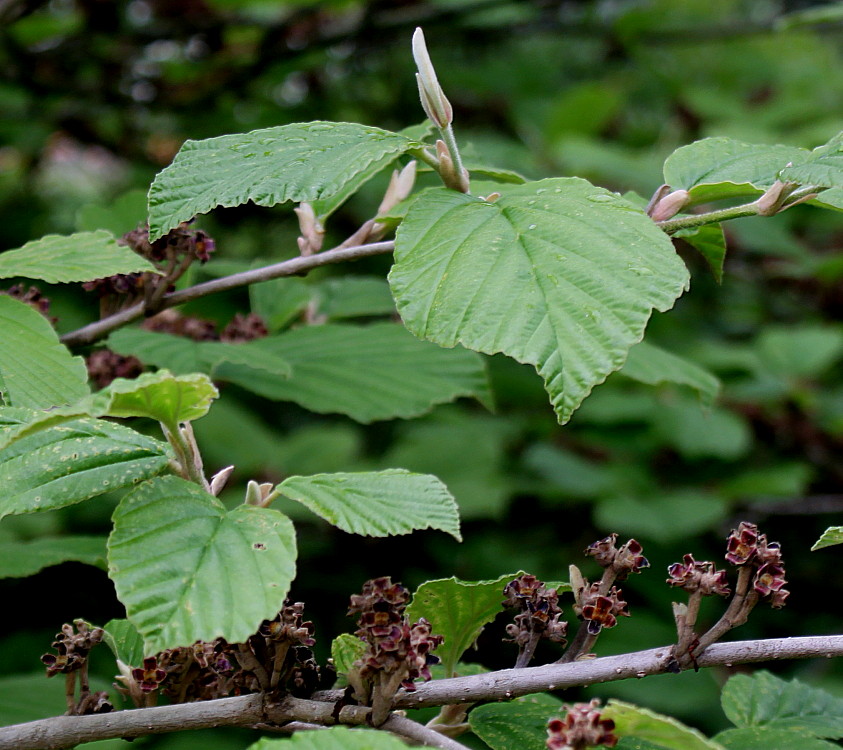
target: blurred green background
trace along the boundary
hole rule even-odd
[[[516,170],[530,178],[574,174],[615,190],[649,195],[661,184],[661,162],[677,147],[708,135],[812,147],[828,140],[843,124],[843,4],[757,0],[663,0],[571,2],[442,0],[299,2],[268,0],[7,0],[0,7],[0,251],[46,234],[104,227],[120,235],[143,221],[146,186],[184,141],[314,119],[354,121],[396,130],[422,121],[408,42],[415,26],[422,25],[442,83],[455,109],[455,128],[467,159]],[[725,226],[730,247],[721,287],[691,249],[679,247],[692,270],[692,287],[671,312],[654,317],[647,339],[707,367],[723,380],[723,393],[712,409],[703,409],[694,393],[677,387],[647,387],[618,374],[597,388],[567,426],[558,426],[536,372],[502,357],[487,358],[497,410],[464,399],[417,419],[361,425],[342,415],[320,415],[225,384],[220,402],[195,426],[209,472],[234,463],[236,472],[223,499],[238,501],[248,478],[276,482],[288,475],[392,467],[434,473],[448,484],[463,511],[464,544],[430,531],[390,541],[351,537],[295,508],[302,557],[293,591],[316,624],[323,659],[333,636],[354,626],[344,615],[348,597],[369,577],[389,574],[412,588],[429,578],[487,579],[523,568],[546,580],[562,580],[588,543],[612,531],[642,541],[653,568],[623,586],[634,616],[599,639],[603,655],[660,645],[672,640],[671,591],[663,582],[666,566],[690,551],[699,559],[721,559],[724,536],[740,520],[752,520],[784,547],[792,594],[784,611],[759,610],[734,636],[748,638],[839,632],[843,578],[837,550],[808,551],[821,532],[843,518],[843,222],[837,213],[798,207],[772,219],[742,219]],[[100,624],[123,613],[102,570],[68,562],[27,579],[0,580],[5,615],[0,636],[0,717],[7,723],[62,712],[62,685],[29,681],[60,624],[79,616]],[[197,223],[217,240],[216,257],[184,283],[294,256],[298,227],[289,207],[219,209]],[[717,694],[730,669],[606,685],[563,698],[619,696],[677,716],[710,732],[725,726]],[[360,278],[358,290],[383,296],[388,258],[380,257],[280,282],[263,297],[283,325],[296,325],[317,283],[333,319],[371,320],[337,303],[353,290],[330,279]],[[0,540],[106,533],[115,500],[101,497],[61,511],[2,520]],[[76,286],[43,287],[62,333],[96,318],[96,301]],[[340,241],[375,211],[385,183],[376,179],[330,220],[326,248]],[[246,747],[253,733],[206,732],[135,742],[137,746],[169,749]],[[245,291],[203,299],[184,311],[222,324],[261,303]],[[515,647],[502,643],[504,621],[489,627],[472,659],[494,669],[513,665]],[[775,666],[843,695],[839,664],[824,661]],[[99,674],[108,684],[114,669],[100,653]],[[550,647],[537,658],[555,659]]]

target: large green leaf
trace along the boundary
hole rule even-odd
[[[134,355],[144,363],[167,369],[178,375],[204,372],[213,375],[217,366],[224,362],[234,363],[245,368],[264,369],[279,379],[289,377],[291,369],[289,363],[264,349],[255,347],[255,342],[229,343],[214,341],[199,342],[179,336],[135,328],[118,330],[109,337],[107,344],[110,349],[124,355]]]
[[[519,574],[504,575],[496,580],[469,582],[460,580],[454,577],[429,581],[421,585],[416,591],[407,612],[412,622],[424,616],[431,624],[434,632],[445,637],[444,642],[437,650],[436,654],[441,660],[447,677],[453,676],[454,669],[464,651],[471,647],[485,626],[493,620],[502,611],[503,591],[505,585]]]
[[[340,324],[306,327],[251,342],[255,348],[289,362],[292,368],[292,375],[285,381],[268,371],[246,369],[234,363],[222,362],[215,368],[215,376],[237,384],[267,398],[293,401],[312,411],[321,413],[340,412],[364,423],[397,417],[408,418],[420,415],[436,404],[450,401],[461,396],[474,396],[487,404],[491,399],[482,358],[463,349],[445,350],[415,338],[401,326],[393,323],[380,323],[362,327]]]
[[[110,576],[131,620],[143,637],[148,653],[223,636],[228,642],[242,642],[255,631],[262,620],[273,617],[281,607],[295,573],[296,544],[292,522],[278,511],[243,504],[228,512],[219,500],[196,485],[178,477],[169,476],[146,481],[123,499],[113,515],[114,527],[108,542]]]
[[[417,142],[398,134],[372,127],[351,123],[313,122],[286,125],[199,141],[187,140],[171,165],[156,176],[149,193],[150,240],[156,239],[182,222],[219,206],[236,206],[251,201],[258,205],[269,206],[288,201],[312,201],[337,195],[364,173],[368,176],[374,164],[379,170],[393,157],[420,146]]]
[[[746,728],[729,729],[719,733],[714,738],[720,745],[728,750],[839,750],[840,745],[805,735],[805,732],[765,727],[744,727]]]
[[[644,341],[631,348],[626,362],[620,372],[630,378],[651,385],[656,385],[667,382],[689,386],[698,392],[703,403],[710,406],[718,395],[721,385],[719,379],[705,369],[693,362]]]
[[[827,547],[843,543],[843,526],[839,526],[835,527],[830,527],[826,529],[818,540],[817,540],[810,550],[815,551]]]
[[[603,717],[612,719],[615,723],[615,733],[621,736],[631,736],[651,742],[659,747],[671,750],[723,750],[722,746],[713,740],[706,738],[699,730],[689,727],[675,719],[629,703],[612,699],[602,712]]]
[[[170,460],[165,444],[120,425],[105,421],[85,418],[66,422],[21,438],[0,452],[0,485],[5,489],[0,496],[0,516],[49,510],[77,503],[100,494],[137,483],[163,471]],[[8,423],[5,415],[9,410],[4,409],[0,421]]]
[[[430,528],[444,531],[461,541],[457,504],[443,483],[434,476],[411,473],[400,468],[378,472],[340,473],[289,477],[276,487],[277,492],[301,503],[328,522],[347,532],[377,537],[405,534],[417,530]]]
[[[30,306],[7,295],[0,295],[0,379],[6,404],[37,409],[72,403],[89,394],[86,366],[82,358],[73,356],[59,341],[57,335],[45,318]]]
[[[386,732],[370,729],[350,729],[339,725],[318,731],[297,732],[291,738],[264,738],[249,746],[246,750],[406,750],[407,745],[396,737]]]
[[[447,189],[428,190],[413,203],[396,236],[395,265],[388,277],[402,317],[411,332],[449,348],[458,344],[487,353],[501,352],[536,367],[543,378],[560,422],[565,422],[593,387],[622,366],[630,347],[640,341],[653,308],[666,311],[683,291],[688,281],[688,273],[665,234],[643,213],[617,195],[575,178],[559,178],[502,188],[503,195],[493,204]]]
[[[843,188],[843,131],[834,137],[827,143],[813,150],[807,158],[783,169],[780,176],[782,180],[796,182],[800,184],[831,188]]]
[[[789,163],[798,163],[805,160],[810,152],[804,149],[781,145],[749,144],[727,138],[707,138],[677,149],[664,163],[664,180],[674,189],[684,189],[690,192],[693,204],[726,198],[757,195],[775,182],[780,171]]]
[[[106,541],[105,537],[87,536],[65,536],[54,538],[42,538],[25,542],[13,541],[0,543],[0,578],[13,577],[24,577],[32,575],[47,567],[70,561],[81,562],[105,568],[106,552]]]
[[[727,717],[738,727],[754,727],[761,726],[773,729],[793,730],[805,734],[836,739],[843,736],[843,700],[823,690],[811,687],[796,680],[785,681],[766,671],[760,671],[751,675],[739,674],[732,676],[723,688],[721,699],[723,709]]]
[[[547,725],[549,720],[560,716],[561,702],[551,695],[528,696],[508,703],[487,704],[480,706],[471,711],[469,715],[469,722],[472,731],[494,750],[545,750],[548,736]]]
[[[82,232],[67,236],[48,235],[28,243],[20,248],[0,253],[0,279],[19,276],[28,278],[41,279],[50,283],[87,281],[112,275],[139,272],[160,273],[152,264],[127,247],[119,245],[112,234],[104,230]]]

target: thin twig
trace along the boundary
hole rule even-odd
[[[305,274],[314,268],[392,252],[394,248],[394,241],[385,241],[350,247],[336,248],[309,256],[300,256],[271,265],[204,282],[185,289],[164,295],[156,308],[156,312],[212,294],[237,288],[254,283],[288,276]],[[90,344],[106,336],[111,332],[144,316],[146,306],[141,302],[115,314],[63,335],[61,341],[70,347]]]
[[[294,721],[321,724],[337,723],[332,713],[343,691],[330,690],[313,695],[311,700],[287,698],[278,704],[266,705],[264,696],[258,694],[200,702],[81,716],[63,716],[0,728],[0,750],[60,750],[85,742],[120,737],[129,737],[219,726],[254,726],[267,722],[278,724]],[[670,671],[673,645],[655,649],[564,664],[554,664],[439,680],[419,684],[415,692],[400,691],[395,700],[395,708],[415,708],[451,704],[506,700],[523,695],[664,673]],[[707,667],[791,659],[843,657],[843,634],[720,643],[713,643],[697,660],[698,667]],[[344,706],[339,715],[340,723],[365,725],[370,709],[359,706]]]
[[[466,747],[457,741],[419,723],[405,717],[394,714],[382,725],[381,728],[412,740],[417,743],[425,746],[441,748],[448,750],[466,750]]]

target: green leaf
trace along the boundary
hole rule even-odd
[[[6,404],[37,409],[72,403],[82,398],[90,393],[87,383],[87,370],[83,359],[72,355],[59,341],[57,335],[45,318],[30,306],[7,295],[0,295],[0,379]]]
[[[616,528],[623,528],[626,533],[643,539],[671,541],[686,538],[712,528],[727,517],[728,505],[718,496],[701,490],[689,489],[647,495],[644,499],[637,497],[620,495],[601,499],[597,502],[594,512],[595,523],[608,532]]]
[[[338,673],[347,674],[355,661],[363,655],[367,648],[366,643],[358,637],[347,633],[343,633],[336,637],[331,644],[331,656]]]
[[[143,638],[135,627],[128,619],[112,619],[103,627],[104,631],[103,641],[110,648],[116,659],[121,660],[126,666],[137,667],[141,666],[145,655]]]
[[[55,538],[42,538],[25,542],[16,541],[0,542],[0,578],[25,577],[32,575],[47,567],[70,561],[80,562],[106,569],[106,541],[105,537],[87,536],[64,536]]]
[[[667,382],[689,386],[698,392],[703,403],[709,407],[714,401],[720,390],[721,384],[718,378],[695,363],[651,344],[645,340],[631,348],[626,362],[620,372],[624,375],[637,381],[651,385],[656,385]]]
[[[126,607],[128,617],[144,638],[147,653],[221,637],[230,642],[242,642],[256,630],[262,620],[272,618],[281,607],[295,573],[296,543],[291,520],[275,510],[241,505],[228,512],[219,500],[196,485],[177,477],[170,476],[148,480],[122,499],[113,516],[114,527],[109,539],[109,570],[120,600]]]
[[[804,185],[833,188],[843,188],[843,132],[836,134],[828,143],[813,150],[807,158],[781,170],[780,177],[783,181],[795,182]]]
[[[783,145],[749,144],[727,138],[707,138],[677,149],[664,163],[664,181],[674,189],[686,189],[691,195],[692,203],[702,203],[725,198],[757,195],[773,184],[778,177],[779,172],[790,162],[795,164],[806,159],[809,154],[808,150]]]
[[[313,122],[292,124],[198,141],[187,140],[170,165],[156,176],[149,193],[150,242],[157,239],[182,222],[219,206],[238,206],[250,201],[262,206],[269,206],[288,201],[313,201],[338,195],[362,176],[381,169],[391,159],[421,145],[403,136],[376,128],[350,123]]]
[[[812,546],[811,551],[815,551],[827,547],[843,543],[843,526],[836,527],[828,527],[814,545]]]
[[[818,377],[843,356],[843,329],[834,326],[800,325],[798,326],[766,326],[760,334],[755,346],[762,361],[762,371],[789,378]]]
[[[406,612],[412,623],[424,616],[431,624],[434,632],[445,636],[444,642],[435,653],[441,660],[447,677],[453,676],[454,669],[464,651],[471,647],[486,625],[502,612],[503,592],[504,586],[520,574],[515,573],[493,580],[470,582],[460,580],[454,577],[426,582],[417,589]]]
[[[471,711],[469,715],[469,722],[472,731],[494,750],[546,750],[548,719],[559,717],[561,702],[551,696],[543,695],[529,697],[508,703],[488,704],[480,706]]]
[[[752,437],[745,419],[734,412],[722,408],[714,407],[704,411],[697,402],[689,398],[676,398],[673,403],[665,403],[659,411],[650,415],[656,435],[667,445],[672,446],[683,456],[689,458],[714,457],[726,460],[733,460],[746,454],[751,447]]]
[[[714,739],[728,750],[839,750],[839,745],[807,736],[803,732],[763,727],[749,727],[737,729],[729,729],[715,735]]]
[[[120,330],[111,335],[107,342],[108,347],[117,353],[136,356],[144,363],[167,369],[177,375],[186,375],[203,371],[213,376],[218,366],[223,363],[236,364],[248,369],[262,369],[279,378],[288,378],[291,371],[289,363],[267,351],[255,346],[255,342],[229,343],[212,341],[198,342],[179,336],[135,328]]]
[[[144,373],[134,380],[117,379],[109,386],[95,395],[92,407],[103,415],[115,417],[146,417],[159,421],[172,431],[176,430],[180,423],[198,419],[206,414],[213,400],[218,397],[218,392],[207,376],[199,374],[175,376],[166,369],[153,373]]]
[[[667,238],[646,215],[616,195],[576,178],[560,178],[508,187],[494,204],[446,189],[428,190],[412,205],[396,236],[395,265],[388,277],[402,317],[411,332],[449,348],[458,344],[486,353],[502,352],[521,362],[534,365],[541,374],[560,422],[566,422],[591,389],[623,364],[630,346],[640,341],[653,308],[667,310],[687,284],[687,271]]]
[[[119,245],[112,234],[104,230],[82,232],[67,236],[49,235],[27,243],[23,247],[0,254],[0,279],[19,276],[42,280],[52,283],[88,281],[113,275],[140,272],[160,273],[151,263],[127,247]]]
[[[838,698],[823,690],[811,687],[797,680],[785,681],[766,671],[759,671],[751,675],[739,674],[732,676],[724,686],[721,698],[724,713],[736,727],[753,727],[762,726],[766,728],[797,731],[804,736],[806,734],[837,739],[843,736],[843,699]]]
[[[284,277],[250,285],[249,292],[251,310],[262,318],[270,332],[274,332],[284,328],[295,320],[298,315],[304,311],[313,299],[316,292],[315,287],[303,279],[294,277]]]
[[[398,738],[386,732],[370,729],[349,729],[340,725],[312,732],[297,732],[292,737],[283,739],[264,738],[249,746],[246,750],[406,750],[406,745]]]
[[[461,518],[502,518],[513,489],[514,482],[507,460],[507,445],[515,435],[512,425],[484,414],[472,414],[461,411],[440,409],[429,418],[401,425],[390,448],[377,462],[377,468],[402,468],[416,473],[433,474],[444,482],[458,503]],[[464,450],[467,445],[471,446],[471,452]]]
[[[322,283],[318,288],[321,299],[318,311],[330,320],[367,316],[379,316],[390,315],[395,312],[395,306],[387,282],[382,278],[357,276],[329,279]]]
[[[464,160],[464,166],[469,172],[472,178],[478,178],[486,180],[491,180],[495,182],[515,184],[523,184],[527,182],[527,179],[519,173],[512,170],[490,166],[479,162],[475,162],[471,160]]]
[[[603,717],[612,719],[615,723],[615,733],[621,736],[629,736],[649,741],[660,747],[672,750],[723,750],[721,745],[713,740],[707,738],[698,730],[687,726],[675,719],[635,705],[613,699],[601,712]]]
[[[392,152],[380,159],[374,161],[363,170],[357,173],[354,178],[345,183],[339,192],[314,200],[311,204],[318,221],[323,224],[333,213],[365,184],[378,174],[388,168],[402,152],[396,153]]]
[[[720,223],[693,228],[680,230],[672,234],[672,238],[680,238],[696,249],[704,258],[708,264],[718,284],[722,283],[723,269],[727,248],[724,234]]]
[[[169,463],[168,449],[164,443],[140,434],[124,426],[94,419],[78,419],[40,431],[22,438],[0,452],[0,486],[7,488],[0,497],[0,516],[56,509],[80,502],[100,494],[132,485],[162,472]]]
[[[36,673],[0,677],[0,726],[5,726],[60,716],[67,708],[65,700],[65,683],[62,678],[47,679],[43,669]],[[94,678],[91,686],[93,690],[108,689],[108,685]]]
[[[290,363],[292,370],[291,378],[283,380],[266,371],[246,370],[238,365],[223,362],[216,368],[215,375],[271,399],[295,402],[312,411],[323,413],[340,412],[364,423],[397,417],[410,418],[428,411],[433,405],[450,401],[462,396],[473,396],[487,404],[491,398],[483,362],[476,354],[461,349],[444,350],[415,338],[401,326],[393,323],[380,323],[362,327],[340,324],[305,327],[250,342],[259,350],[280,358]]]
[[[460,540],[458,508],[446,486],[434,476],[411,473],[400,468],[378,472],[321,474],[305,477],[297,476],[289,477],[276,487],[277,492],[301,503],[328,522],[347,532],[377,537],[406,534],[416,530],[431,528],[441,530]]]

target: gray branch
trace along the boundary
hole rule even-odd
[[[271,265],[215,279],[164,295],[156,307],[155,312],[212,294],[237,288],[251,284],[282,277],[305,274],[314,268],[392,252],[394,248],[393,240],[348,247],[339,247],[309,256],[300,256]],[[145,304],[141,302],[105,318],[63,335],[60,341],[70,347],[90,344],[106,336],[112,331],[144,316]]]
[[[259,694],[192,703],[122,711],[101,715],[63,716],[0,728],[0,750],[61,750],[84,742],[221,726],[259,727],[268,723],[280,725],[293,721],[324,725],[336,723],[333,712],[341,691],[324,691],[307,700],[288,697],[275,705]],[[503,670],[485,674],[432,681],[418,685],[416,692],[399,692],[395,708],[406,708],[505,700],[528,694],[652,675],[667,672],[672,645],[639,652],[535,667]],[[712,644],[698,659],[698,667],[706,667],[790,659],[843,657],[843,634],[720,643]],[[384,726],[389,731],[443,748],[458,749],[459,743],[440,736],[425,727],[393,715]],[[359,706],[344,706],[338,715],[341,724],[364,725],[370,709]]]

